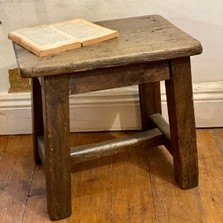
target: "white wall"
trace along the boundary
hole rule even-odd
[[[10,41],[7,38],[7,33],[12,30],[18,29],[22,27],[31,26],[46,23],[64,20],[69,18],[78,17],[83,17],[93,21],[124,17],[158,13],[164,16],[177,25],[201,41],[204,51],[202,55],[193,58],[193,78],[194,82],[218,81],[223,79],[223,65],[222,61],[223,55],[223,0],[190,0],[186,1],[182,0],[119,0],[34,0],[0,0],[0,20],[2,23],[0,27],[0,91],[7,91],[8,85],[7,71],[9,67],[15,67],[16,64]]]
[[[192,58],[192,65],[193,81],[199,86],[206,86],[207,88],[201,87],[202,103],[206,100],[205,105],[202,109],[206,111],[206,105],[210,104],[209,98],[213,103],[209,116],[217,118],[217,114],[221,114],[223,106],[223,90],[218,86],[223,86],[223,64],[222,60],[223,56],[223,0],[215,0],[163,0],[0,0],[0,20],[3,24],[0,24],[0,108],[5,111],[0,113],[0,122],[3,113],[7,112],[4,108],[11,110],[15,107],[10,107],[18,98],[20,105],[22,99],[22,107],[26,106],[27,99],[27,95],[11,95],[7,93],[9,87],[8,78],[8,69],[16,67],[16,62],[11,42],[7,38],[7,32],[25,27],[64,20],[77,17],[83,17],[92,21],[106,20],[109,19],[152,14],[161,14],[173,23],[199,40],[200,40],[203,46],[203,54]],[[206,82],[211,82],[211,86],[207,87]],[[204,123],[211,126],[210,118],[209,121]],[[223,127],[223,119],[219,125]]]

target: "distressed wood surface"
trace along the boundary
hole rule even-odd
[[[118,139],[108,140],[103,142],[86,145],[71,147],[70,150],[71,159],[72,165],[75,165],[84,162],[100,158],[105,156],[109,156],[114,155],[119,153],[128,152],[134,150],[143,146],[147,146],[148,149],[163,144],[163,137],[161,132],[157,129],[153,129],[148,131],[142,132],[129,136],[123,137],[122,139]],[[38,150],[43,164],[45,161],[45,147],[43,137],[38,137],[37,142],[38,140]]]
[[[149,116],[150,121],[162,132],[163,136],[163,143],[167,149],[168,149],[171,154],[172,154],[173,150],[172,152],[171,139],[170,130],[169,125],[166,120],[165,120],[161,114],[153,114]]]
[[[150,16],[146,16],[122,19],[99,22],[99,24],[112,29],[118,30],[119,34],[119,37],[115,39],[97,44],[65,52],[52,56],[43,58],[39,58],[16,44],[14,46],[20,70],[23,77],[27,77],[44,76],[65,73],[71,73],[79,71],[93,70],[93,69],[126,65],[133,63],[140,63],[194,55],[201,53],[202,49],[199,42],[170,23],[162,17],[158,15],[154,15]]]
[[[71,214],[71,174],[70,151],[70,147],[69,136],[70,132],[69,123],[69,97],[68,99],[69,91],[69,81],[67,75],[59,75],[61,76],[43,77],[41,82],[42,84],[43,113],[44,132],[45,154],[46,158],[44,163],[45,167],[46,179],[47,195],[48,211],[51,219],[56,220],[61,219],[67,217]]]
[[[120,223],[124,222],[135,223],[142,222],[161,223],[165,222],[170,223],[177,222],[186,223],[190,222],[195,223],[199,222],[218,223],[223,222],[223,186],[223,173],[222,169],[223,161],[223,129],[213,129],[197,130],[197,141],[200,172],[199,177],[199,186],[190,190],[180,190],[174,181],[173,172],[173,165],[171,157],[167,151],[162,147],[156,147],[153,149],[142,148],[136,151],[99,159],[76,165],[72,177],[72,196],[73,212],[70,217],[57,222],[59,223],[71,223],[75,222],[88,223],[96,223],[100,222],[107,223]],[[44,172],[42,167],[38,167],[34,168],[34,164],[32,160],[32,136],[0,136],[0,143],[0,216],[1,222],[10,223],[20,222],[21,223],[51,223],[47,212],[45,178]],[[78,146],[121,137],[134,133],[110,132],[108,133],[77,133],[70,135],[71,146]]]
[[[153,129],[155,130],[152,130],[136,134],[133,135],[128,137],[125,137],[121,139],[112,140],[94,144],[92,145],[86,145],[82,146],[74,147],[71,148],[71,153],[72,163],[75,164],[85,161],[96,159],[100,157],[113,155],[135,149],[140,147],[146,145],[148,149],[151,147],[157,146],[162,144],[163,143],[162,136],[161,132],[157,129]]]
[[[165,81],[166,87],[167,100],[170,128],[172,152],[174,161],[175,173],[175,177],[180,187],[184,189],[188,189],[198,185],[198,166],[195,125],[194,108],[193,103],[192,82],[191,75],[190,58],[179,58],[170,61],[170,68],[171,76],[170,80]]]
[[[69,88],[70,86],[70,94],[75,94],[94,91],[128,86],[145,83],[159,82],[160,81],[169,79],[169,67],[167,61],[157,61],[159,62],[142,63],[123,66],[114,67],[105,69],[98,69],[90,71],[80,72],[73,74],[75,75],[70,75]]]
[[[150,115],[160,113],[161,115],[161,97],[160,86],[160,82],[153,82],[155,83],[149,82],[151,83],[143,83],[138,85],[139,91],[139,99],[140,105],[141,117],[142,129],[145,130],[150,129],[154,127],[150,121],[149,117]],[[168,71],[169,73],[169,68]]]
[[[161,113],[160,87],[159,81],[166,80],[167,95],[170,123],[171,147],[174,163],[175,177],[182,188],[187,189],[197,185],[198,176],[196,142],[193,108],[190,63],[189,56],[201,53],[201,46],[199,42],[172,25],[158,15],[108,21],[101,24],[119,31],[121,37],[117,39],[71,51],[40,59],[15,44],[17,59],[22,77],[41,77],[43,114],[35,115],[34,126],[37,118],[43,116],[45,152],[45,164],[48,210],[51,219],[56,220],[69,216],[71,212],[71,165],[69,139],[69,94],[78,93],[139,84],[143,130],[153,126],[148,126],[149,116],[155,113]],[[72,155],[73,159],[77,158],[96,157],[95,150],[102,155],[112,153],[111,148],[114,152],[133,145],[131,139],[124,141],[116,141],[107,146],[97,145],[87,154],[79,150],[72,149]],[[42,129],[41,122],[34,129],[34,144],[36,145],[36,136],[41,135]],[[33,107],[38,106],[41,100],[33,100]],[[157,143],[162,141],[159,131]],[[35,92],[37,98],[41,96],[40,92]],[[152,141],[152,146],[158,145]],[[149,124],[157,124],[157,122],[151,122]],[[164,138],[168,142],[167,134]],[[34,81],[33,88],[37,87]]]

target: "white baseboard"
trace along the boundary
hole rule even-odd
[[[79,131],[93,131],[116,130],[131,130],[140,129],[140,114],[137,87],[129,87],[127,88],[123,88],[72,96],[70,98],[70,124],[72,132]],[[194,98],[196,122],[196,127],[223,127],[223,81],[218,82],[196,83],[193,85],[194,90]],[[31,121],[31,112],[30,93],[18,93],[16,94],[0,93],[0,135],[9,134],[28,134],[32,132]],[[163,114],[167,119],[167,114],[165,93],[162,87],[162,100]]]

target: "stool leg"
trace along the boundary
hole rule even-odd
[[[57,75],[59,76],[45,77],[42,78],[42,95],[43,103],[44,125],[45,158],[46,185],[47,191],[47,198],[48,212],[51,220],[56,220],[68,217],[71,213],[71,166],[69,134],[70,133],[69,124],[69,80],[67,75]]]
[[[174,166],[175,174],[175,178],[181,188],[188,189],[194,187],[198,185],[198,162],[196,142],[196,134],[194,113],[192,85],[191,74],[190,62],[190,58],[189,57],[185,58],[175,59],[170,61],[170,80],[165,81],[166,85],[167,101],[169,117],[171,137],[171,141],[173,153]]]
[[[41,164],[41,160],[38,151],[37,137],[39,136],[43,136],[43,120],[42,107],[41,90],[41,86],[39,82],[38,78],[33,78],[31,79],[32,91],[32,116],[33,134],[33,147],[34,159],[36,164]]]
[[[150,129],[148,128],[153,128],[152,123],[149,122],[149,115],[159,113],[161,113],[161,101],[160,86],[160,82],[155,82],[153,83],[149,83],[139,84],[139,97],[140,103],[141,115],[142,129],[145,130]]]

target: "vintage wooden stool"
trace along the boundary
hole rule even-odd
[[[119,37],[108,41],[43,58],[39,58],[18,45],[14,44],[15,52],[21,76],[32,80],[32,100],[34,153],[36,164],[44,163],[46,176],[46,180],[48,211],[51,219],[55,220],[67,217],[71,214],[71,163],[77,163],[88,160],[117,153],[138,146],[143,143],[147,143],[148,147],[164,145],[169,151],[173,155],[175,178],[181,188],[186,189],[198,186],[198,167],[194,113],[190,61],[190,56],[202,53],[201,43],[174,26],[159,15],[138,17],[99,22],[99,24],[119,31]],[[75,94],[113,88],[123,87],[131,85],[138,85],[141,111],[142,127],[144,131],[134,136],[93,145],[70,148],[69,137],[70,132],[69,125],[69,94]],[[170,126],[161,116],[160,83],[165,79],[169,120]]]

